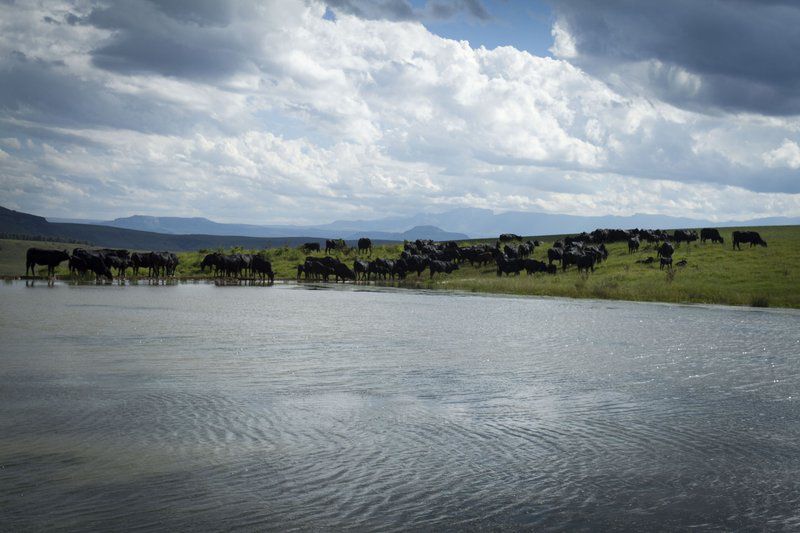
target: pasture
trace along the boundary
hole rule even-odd
[[[393,284],[404,287],[507,294],[683,303],[693,303],[767,307],[800,307],[800,227],[795,226],[753,228],[769,243],[767,248],[743,246],[741,251],[732,250],[731,231],[744,228],[723,228],[719,230],[725,239],[725,244],[700,243],[682,244],[675,250],[675,264],[686,259],[686,266],[661,271],[657,261],[652,264],[636,264],[637,260],[657,256],[654,247],[643,243],[638,252],[629,255],[625,242],[607,244],[610,256],[589,275],[579,274],[574,267],[554,275],[541,274],[497,277],[495,266],[474,267],[462,262],[460,269],[448,275],[438,274],[431,280],[427,269],[419,278],[413,273],[404,281]],[[30,246],[71,250],[75,245],[52,243],[0,240],[0,274],[7,276],[20,275],[24,270],[25,250]],[[280,247],[260,251],[272,262],[277,279],[296,280],[296,267],[308,255],[296,248]],[[205,254],[216,250],[178,253],[180,261],[176,274],[179,279],[211,278],[210,272],[201,272],[200,263]],[[402,244],[375,247],[370,258],[397,258],[402,250]],[[546,262],[546,252],[555,237],[529,237],[543,242],[542,246],[536,248],[533,258]],[[337,252],[332,255],[351,265],[357,254],[352,251],[348,253]],[[66,265],[62,264],[57,273],[66,276]],[[494,243],[494,239],[468,241],[472,243],[485,242]],[[253,253],[259,250],[232,250]],[[310,255],[324,256],[323,252]]]

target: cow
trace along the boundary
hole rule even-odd
[[[302,270],[306,279],[321,279],[326,282],[327,282],[330,275],[334,273],[333,268],[316,259],[308,260],[308,258],[302,266]]]
[[[425,256],[419,255],[409,255],[404,258],[406,267],[408,272],[416,272],[418,277],[419,277],[424,270],[429,266],[430,259]]]
[[[69,261],[70,257],[69,253],[65,250],[55,250],[35,248],[29,248],[26,253],[26,277],[30,269],[31,275],[35,276],[35,269],[36,265],[42,265],[47,266],[48,272],[48,277],[53,277],[55,274],[55,269],[62,261]]]
[[[254,276],[258,275],[263,282],[265,278],[269,280],[269,283],[274,283],[274,279],[275,275],[272,269],[271,262],[261,255],[252,255],[251,271]]]
[[[718,229],[712,228],[702,228],[700,234],[700,239],[703,244],[710,239],[712,243],[717,243],[724,244],[724,240],[720,233]]]
[[[628,239],[628,253],[630,254],[635,252],[639,250],[640,245],[640,241],[638,237],[632,237]]]
[[[385,279],[388,277],[394,278],[394,261],[378,258],[368,263],[367,278],[368,279],[374,274],[376,280],[381,279]]]
[[[358,249],[358,253],[367,252],[371,256],[372,250],[372,243],[371,239],[364,237],[358,239],[357,243]]]
[[[496,258],[497,270],[497,276],[500,277],[504,272],[507,276],[512,273],[519,275],[520,271],[524,269],[524,263],[522,259],[510,259],[504,255],[501,255]]]
[[[531,241],[527,241],[527,242],[520,244],[517,249],[517,256],[521,258],[526,258],[530,256],[534,252],[535,246]]]
[[[664,241],[657,249],[657,253],[658,257],[671,258],[674,253],[674,248],[671,243]]]
[[[132,253],[130,258],[131,266],[133,270],[133,275],[138,277],[140,268],[147,268],[152,271],[151,259],[150,254],[146,253],[135,252]]]
[[[205,256],[200,263],[201,272],[205,272],[205,268],[213,269],[215,274],[218,274],[220,270],[220,254],[216,253],[212,253]],[[135,274],[138,269],[135,270]]]
[[[455,270],[459,268],[457,263],[447,261],[431,260],[429,265],[430,273],[430,278],[433,278],[434,274],[439,273],[444,273],[449,274]]]
[[[509,234],[501,234],[499,237],[499,241],[505,243],[505,242],[509,242],[517,240],[523,240],[521,239],[523,238],[518,235],[511,233],[507,233]]]
[[[326,255],[330,253],[331,250],[335,251],[337,250],[346,251],[347,246],[344,240],[340,238],[341,239],[326,239],[325,246],[325,251]]]
[[[505,245],[503,249],[503,253],[510,259],[515,259],[519,257],[517,250],[517,249],[511,247],[507,245]]]
[[[587,275],[590,269],[594,273],[594,267],[596,263],[596,256],[589,253],[584,253],[586,254],[577,255],[575,263],[579,272],[584,271]]]
[[[538,272],[548,272],[548,265],[544,262],[533,259],[523,259],[523,266],[526,271],[528,275]]]
[[[113,275],[106,261],[106,257],[101,253],[97,251],[92,251],[76,247],[73,251],[73,262],[77,264],[79,261],[85,269],[81,272],[92,271],[97,278],[104,277],[109,280],[113,280]]]
[[[663,270],[664,267],[667,267],[670,271],[672,268],[672,257],[670,256],[668,257],[661,257],[660,262],[660,270]]]
[[[564,252],[561,257],[561,265],[562,271],[566,271],[569,266],[573,264],[578,265],[578,258],[584,255],[581,249],[575,247],[571,247]]]
[[[320,249],[320,244],[317,242],[306,242],[308,243],[304,243],[301,247],[301,251],[306,254],[314,252],[319,252],[321,248]]]
[[[353,270],[356,277],[356,282],[360,279],[367,281],[368,277],[369,266],[368,262],[361,260],[355,260],[353,266]]]
[[[767,247],[767,243],[760,236],[758,232],[752,231],[733,231],[733,249],[740,249],[740,243],[749,243],[751,247],[758,245],[765,247]]]
[[[548,259],[548,264],[552,265],[553,261],[561,261],[563,253],[563,249],[555,246],[555,243],[553,248],[548,249],[547,253]]]
[[[355,281],[356,279],[355,273],[346,265],[338,261],[332,268],[336,283],[341,277],[342,283],[349,279],[350,280]]]
[[[677,246],[679,246],[681,242],[686,242],[687,245],[694,241],[698,240],[698,236],[696,230],[675,230],[674,233],[673,238]]]
[[[163,273],[163,277],[174,276],[176,268],[179,262],[177,255],[166,251],[160,252],[150,252],[150,268],[153,277],[160,277]],[[243,264],[245,262],[244,258],[240,258]],[[249,260],[246,265],[249,267]]]
[[[75,276],[76,274],[79,276],[83,276],[89,271],[89,266],[83,258],[76,256],[70,256],[68,263],[68,267],[70,272],[70,275]]]
[[[469,258],[470,263],[472,266],[476,266],[476,264],[480,266],[485,266],[494,261],[495,257],[491,252],[483,252]]]

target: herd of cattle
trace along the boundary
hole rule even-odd
[[[519,274],[524,270],[529,275],[538,272],[556,274],[559,265],[564,272],[574,265],[579,272],[588,273],[609,256],[606,244],[627,241],[629,254],[638,251],[642,241],[654,245],[661,268],[672,268],[672,257],[677,246],[698,241],[723,244],[724,240],[716,228],[703,228],[699,234],[694,230],[676,230],[671,234],[661,230],[630,229],[601,229],[557,240],[547,252],[547,263],[530,258],[536,247],[541,246],[541,242],[528,240],[513,247],[514,241],[522,241],[522,237],[514,234],[502,234],[494,245],[480,244],[462,247],[452,241],[440,243],[420,240],[405,243],[402,253],[395,259],[377,258],[372,260],[354,259],[352,266],[328,255],[331,250],[342,250],[345,246],[342,240],[325,242],[326,257],[307,256],[302,264],[297,265],[297,278],[309,280],[359,281],[404,279],[412,272],[419,277],[427,268],[430,279],[439,273],[448,274],[458,269],[460,264],[467,262],[474,266],[496,265],[496,276]],[[766,246],[765,242],[756,231],[733,231],[733,247],[739,250],[742,243]],[[367,237],[358,240],[358,251],[371,253],[372,243]],[[302,247],[307,252],[320,251],[319,243],[308,243]],[[685,261],[680,261],[679,266],[685,265]]]
[[[369,260],[356,257],[351,266],[330,255],[331,251],[350,251],[344,240],[326,240],[324,257],[308,256],[296,267],[297,279],[329,281],[332,276],[337,281],[403,280],[413,272],[419,277],[427,269],[431,279],[437,274],[450,274],[466,262],[474,266],[495,265],[497,276],[519,274],[524,270],[529,275],[540,272],[555,275],[559,267],[565,272],[573,265],[580,272],[588,274],[609,256],[606,244],[627,241],[628,253],[637,252],[644,241],[657,251],[660,268],[672,268],[672,260],[676,247],[698,241],[724,244],[724,240],[717,229],[705,228],[698,233],[694,230],[676,230],[671,234],[661,230],[630,229],[599,229],[558,240],[546,252],[547,262],[532,259],[533,251],[543,244],[539,241],[523,240],[516,234],[502,234],[495,244],[477,244],[462,246],[453,241],[439,243],[428,240],[406,242],[399,257],[393,259],[377,258]],[[173,252],[131,252],[111,249],[93,250],[77,248],[70,254],[66,251],[29,248],[26,259],[26,275],[38,265],[48,266],[48,276],[53,276],[55,267],[67,260],[71,274],[84,275],[91,272],[98,278],[114,279],[112,269],[122,278],[131,269],[134,276],[144,275],[153,278],[174,276],[179,260]],[[232,254],[212,253],[206,255],[200,263],[201,272],[208,270],[217,277],[250,278],[273,282],[275,275],[270,261],[260,254]],[[733,249],[741,249],[741,244],[768,246],[755,231],[733,231]],[[372,241],[362,237],[357,244],[358,254],[372,254]],[[310,242],[301,247],[306,253],[321,252],[320,243]],[[654,263],[656,258],[649,257],[637,263]]]
[[[70,274],[83,276],[90,272],[98,278],[114,279],[113,269],[119,277],[125,277],[128,269],[132,269],[133,276],[143,275],[146,268],[148,277],[154,278],[174,276],[179,260],[176,254],[169,252],[131,252],[121,249],[111,249],[89,250],[76,247],[70,255],[67,251],[33,248],[28,248],[26,255],[26,277],[30,269],[31,275],[35,274],[36,265],[47,266],[48,270],[48,276],[53,276],[55,268],[63,262],[67,261]]]

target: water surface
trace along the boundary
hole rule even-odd
[[[279,285],[271,287],[216,287],[202,283],[167,286],[34,286],[17,282],[0,285],[0,530],[38,529],[356,529],[360,530],[449,529],[800,529],[800,312],[464,295],[403,290]]]

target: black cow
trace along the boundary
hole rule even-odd
[[[205,272],[205,268],[214,269],[214,273],[218,274],[221,268],[221,254],[215,253],[207,254],[200,263],[201,272]],[[138,272],[138,267],[135,267],[134,273]]]
[[[767,243],[760,236],[758,232],[752,231],[733,231],[733,249],[740,249],[740,243],[749,243],[751,247],[758,245],[766,247]]]
[[[504,272],[507,276],[512,273],[519,275],[520,271],[524,269],[524,261],[521,259],[510,259],[504,255],[501,255],[496,258],[497,270],[497,276],[501,276]]]
[[[160,252],[150,252],[150,269],[153,277],[159,277],[163,274],[164,277],[170,276],[174,276],[179,261],[177,255],[166,251]],[[245,264],[245,259],[240,257],[241,262]],[[249,267],[249,260],[246,265]]]
[[[430,274],[431,279],[435,273],[446,273],[448,274],[459,268],[457,263],[447,261],[431,260],[429,264]]]
[[[101,253],[97,251],[92,251],[79,248],[73,249],[73,260],[76,264],[79,261],[85,269],[81,272],[89,271],[93,272],[97,278],[104,277],[109,280],[113,280],[113,275],[106,261],[106,257]]]
[[[367,281],[368,275],[369,266],[368,262],[360,260],[355,260],[353,266],[353,270],[356,277],[356,282],[360,279]]]
[[[336,283],[341,278],[342,282],[349,280],[355,281],[356,279],[355,273],[346,265],[338,261],[332,268]]]
[[[263,282],[265,279],[269,279],[269,283],[274,283],[274,279],[275,275],[272,269],[271,262],[259,254],[252,256],[251,269],[253,276],[258,275]]]
[[[674,253],[674,248],[671,243],[664,241],[657,249],[657,253],[658,257],[671,258]]]
[[[679,246],[681,242],[685,242],[689,244],[694,241],[698,241],[698,236],[696,230],[675,230],[673,235],[676,246]]]
[[[89,266],[83,258],[76,256],[72,256],[69,258],[68,265],[69,271],[72,276],[76,275],[83,276],[88,272]]]
[[[133,275],[138,277],[140,268],[147,268],[152,271],[151,259],[150,254],[146,253],[135,252],[132,253],[130,258],[131,266],[133,270]]]
[[[367,279],[374,275],[375,279],[385,279],[388,277],[394,278],[394,261],[379,258],[368,263],[367,274]]]
[[[26,253],[26,277],[30,269],[31,275],[35,275],[35,269],[36,265],[43,265],[48,267],[48,277],[54,277],[55,269],[62,261],[69,261],[70,256],[66,250],[54,250],[35,248],[29,248]]]
[[[325,253],[329,254],[331,250],[335,251],[337,250],[346,251],[346,245],[343,239],[326,239],[325,248]]]
[[[577,256],[575,263],[577,267],[579,272],[583,271],[588,274],[590,269],[593,273],[597,258],[595,255],[590,253],[586,253]]]
[[[724,244],[724,240],[720,233],[718,229],[712,228],[702,228],[700,234],[700,239],[703,244],[710,239],[712,243],[717,243]]]
[[[306,279],[321,279],[326,282],[328,281],[330,275],[334,273],[333,268],[316,259],[306,260],[302,266],[302,270]]]
[[[527,241],[527,242],[520,244],[517,249],[517,253],[518,257],[525,258],[529,257],[534,251],[535,245],[531,241]]]
[[[670,256],[668,257],[661,257],[660,262],[660,270],[661,270],[665,267],[667,267],[670,271],[672,268],[672,257]]]
[[[507,245],[505,245],[503,249],[503,253],[510,259],[515,259],[519,257],[518,254],[517,249],[511,247]]]
[[[429,266],[430,259],[425,256],[419,255],[409,255],[404,258],[406,267],[408,272],[416,272],[418,277],[419,277],[424,270]]]
[[[635,252],[639,250],[640,245],[640,241],[638,237],[631,237],[628,241],[628,253],[630,254]]]
[[[538,272],[548,272],[548,265],[544,262],[533,259],[523,259],[523,265],[528,275]]]
[[[366,252],[371,256],[372,250],[372,243],[371,239],[364,237],[358,239],[357,245],[358,247],[358,253]]]
[[[501,234],[499,237],[499,241],[502,242],[510,242],[516,240],[522,240],[522,237],[512,233],[507,233],[509,234]]]
[[[301,248],[302,251],[307,254],[313,252],[319,252],[321,248],[320,249],[320,244],[316,242],[307,242],[302,245]]]
[[[483,252],[475,255],[472,255],[469,259],[471,265],[474,266],[478,265],[483,266],[487,265],[496,259],[494,254],[490,252]]]
[[[563,249],[555,246],[555,244],[553,248],[548,249],[547,254],[548,258],[548,262],[551,266],[554,261],[561,261],[563,253]],[[561,243],[556,243],[557,245]]]

